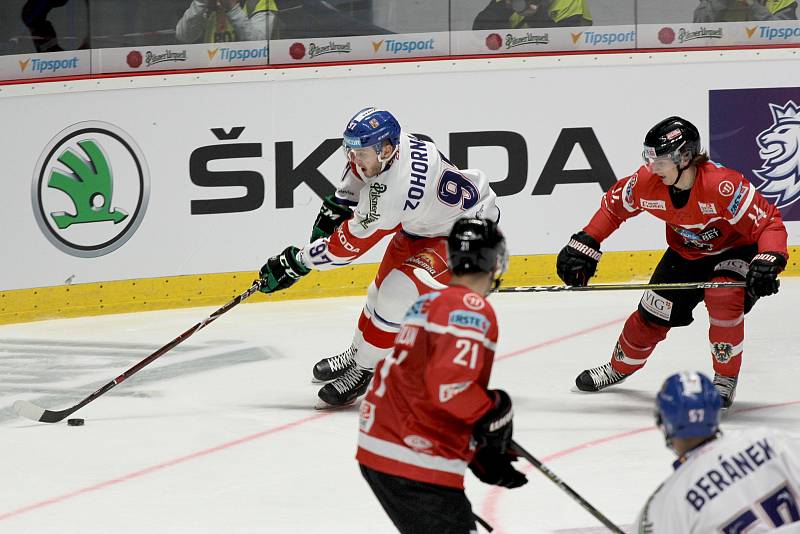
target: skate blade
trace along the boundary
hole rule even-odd
[[[321,399],[317,399],[317,402],[314,407],[315,410],[326,411],[340,410],[349,408],[354,407],[359,399],[350,402],[346,404],[336,405],[327,403],[327,402]]]

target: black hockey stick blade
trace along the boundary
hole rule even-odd
[[[501,287],[495,292],[508,293],[545,292],[601,291],[618,290],[670,290],[722,288],[727,287],[742,288],[746,287],[746,282],[699,282],[677,283],[653,283],[625,284],[598,284],[583,286],[554,285],[550,286],[531,286]]]
[[[194,325],[171,341],[112,380],[101,387],[72,407],[58,411],[48,410],[28,401],[20,400],[14,402],[13,409],[19,416],[36,421],[48,423],[59,422],[92,401],[104,394],[117,385],[136,373],[173,348],[187,339],[197,331],[203,328],[232,308],[258,291],[262,284],[261,280],[255,280],[252,286],[220,308],[216,310],[208,317]]]

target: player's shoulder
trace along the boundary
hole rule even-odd
[[[723,166],[716,162],[710,160],[698,165],[698,173],[701,175],[700,180],[703,187],[708,190],[715,191],[720,195],[729,198],[741,182],[749,183],[745,177],[739,171]]]
[[[494,310],[485,297],[463,286],[451,286],[441,291],[441,296],[432,303],[431,315],[436,322],[444,326],[476,331],[483,335],[487,335],[491,331],[493,331],[496,321]]]

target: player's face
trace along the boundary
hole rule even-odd
[[[645,157],[646,168],[654,174],[658,175],[661,179],[664,185],[674,185],[678,177],[679,171],[671,156],[662,156],[664,157],[651,158]]]
[[[360,169],[363,176],[368,177],[374,177],[381,171],[381,164],[378,158],[378,154],[373,147],[367,147],[363,148],[353,148],[346,150],[347,160],[353,163]]]

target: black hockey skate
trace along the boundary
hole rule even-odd
[[[727,409],[732,405],[735,395],[738,380],[738,376],[734,377],[726,377],[715,373],[713,383],[720,395],[722,402],[722,408]]]
[[[576,378],[576,386],[580,391],[591,392],[596,392],[615,384],[621,383],[628,375],[620,373],[613,369],[610,362],[605,364],[591,369],[585,370]]]
[[[325,409],[336,408],[346,406],[355,402],[357,398],[365,394],[374,373],[357,365],[353,364],[341,377],[327,384],[320,389],[318,393],[320,401],[315,407],[317,409]]]
[[[344,375],[347,370],[354,365],[354,360],[356,349],[352,344],[347,350],[335,356],[323,359],[316,363],[313,369],[313,378],[312,382],[317,383],[326,383],[334,380]]]

